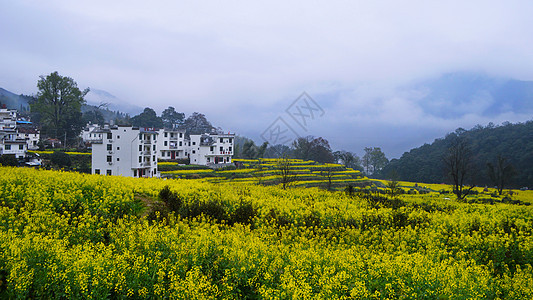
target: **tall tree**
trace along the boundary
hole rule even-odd
[[[371,156],[373,148],[369,147],[365,147],[364,149],[365,153],[362,158],[362,164],[367,174],[370,174],[371,170],[372,162]]]
[[[205,115],[197,112],[195,112],[187,118],[184,122],[182,128],[186,129],[186,135],[197,134],[211,133],[216,129],[207,119]]]
[[[84,98],[89,91],[89,87],[81,92],[76,83],[72,78],[62,76],[56,71],[45,77],[41,75],[37,85],[39,90],[37,94],[37,99],[30,104],[32,113],[38,114],[42,130],[46,135],[54,138],[65,139],[71,141],[77,138],[84,125],[81,115],[81,106],[86,102]]]
[[[161,118],[157,116],[156,112],[151,108],[147,107],[146,107],[142,113],[131,118],[132,125],[134,126],[143,127],[162,128],[163,126],[163,122]]]
[[[293,154],[295,158],[306,160],[313,160],[319,162],[325,163],[329,163],[334,161],[334,157],[330,146],[328,141],[321,137],[316,138],[311,136],[297,138],[292,144],[293,148]]]
[[[161,115],[161,118],[163,122],[164,127],[169,128],[178,127],[182,125],[184,121],[185,117],[185,114],[183,113],[176,112],[175,108],[171,106],[170,106],[164,110]]]
[[[491,163],[487,163],[488,173],[489,177],[493,183],[497,188],[499,195],[503,195],[502,194],[504,187],[508,184],[511,179],[516,173],[514,168],[507,160],[507,159],[500,154],[497,156],[497,160],[495,166]]]
[[[371,161],[373,172],[374,173],[382,169],[389,162],[385,155],[382,151],[380,147],[374,147],[371,152]]]
[[[362,170],[361,161],[359,157],[354,153],[342,150],[340,151],[335,151],[333,154],[336,161],[336,162],[341,164],[348,168],[351,168],[357,170]]]
[[[472,153],[469,145],[466,139],[460,136],[455,137],[450,139],[451,142],[443,157],[443,161],[447,171],[448,175],[452,181],[453,192],[460,200],[465,198],[474,187],[473,182],[473,174],[474,170],[472,164]],[[471,187],[464,187],[468,182]]]

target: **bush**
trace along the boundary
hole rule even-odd
[[[0,165],[7,166],[17,166],[19,165],[19,161],[18,160],[14,154],[3,154],[5,155],[0,155]]]
[[[54,151],[51,156],[50,159],[52,164],[60,168],[67,167],[71,166],[72,163],[70,155],[64,152],[60,151]]]

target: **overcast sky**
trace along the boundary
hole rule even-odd
[[[360,155],[364,146],[381,146],[389,157],[398,157],[402,153],[460,127],[468,128],[478,123],[528,120],[532,117],[515,113],[504,114],[489,119],[473,112],[458,119],[448,119],[426,114],[413,98],[398,94],[397,88],[423,79],[437,77],[444,73],[460,71],[483,72],[491,76],[533,80],[533,1],[262,1],[171,1],[18,1],[0,0],[0,87],[16,93],[32,94],[37,92],[36,85],[39,76],[56,71],[75,80],[81,88],[104,90],[123,100],[142,107],[149,106],[159,111],[170,105],[187,114],[197,111],[204,113],[215,125],[260,141],[262,133],[280,116],[297,135],[313,135],[326,137],[334,148],[353,151]],[[285,110],[305,91],[323,111],[302,127]]]

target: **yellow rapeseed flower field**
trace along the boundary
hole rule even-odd
[[[531,205],[533,193],[520,191],[511,197],[513,202],[481,192],[468,203],[455,201],[450,195],[436,192],[404,194],[393,198],[379,192],[364,189],[330,192],[316,188],[292,188],[284,190],[277,186],[262,186],[244,182],[132,178],[6,167],[0,167],[0,298],[50,298],[98,299],[106,298],[253,299],[533,299],[533,213]],[[414,189],[414,184],[402,183],[404,189]],[[429,185],[430,190],[443,190]]]

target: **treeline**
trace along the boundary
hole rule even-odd
[[[365,148],[365,153],[361,159],[356,153],[344,150],[334,151],[331,147],[328,140],[322,137],[307,136],[295,139],[291,145],[270,145],[266,142],[260,145],[256,145],[254,141],[245,137],[237,136],[235,139],[235,158],[253,159],[262,158],[290,158],[306,160],[310,160],[322,163],[339,163],[347,167],[356,170],[365,171],[368,176],[380,170],[388,163],[388,159],[379,147],[369,147]]]
[[[438,183],[449,182],[449,171],[445,165],[445,158],[453,142],[459,137],[467,143],[469,153],[471,153],[469,160],[469,167],[472,174],[471,183],[480,186],[495,186],[498,178],[494,178],[494,167],[500,165],[505,161],[505,166],[513,169],[506,178],[507,187],[519,188],[532,185],[533,179],[533,120],[522,123],[513,124],[506,122],[499,126],[490,123],[485,127],[478,125],[469,130],[461,128],[441,139],[437,139],[431,144],[426,144],[403,154],[400,159],[394,159],[380,171],[376,174],[381,178],[388,179],[391,173],[396,173],[400,180],[417,182]]]

